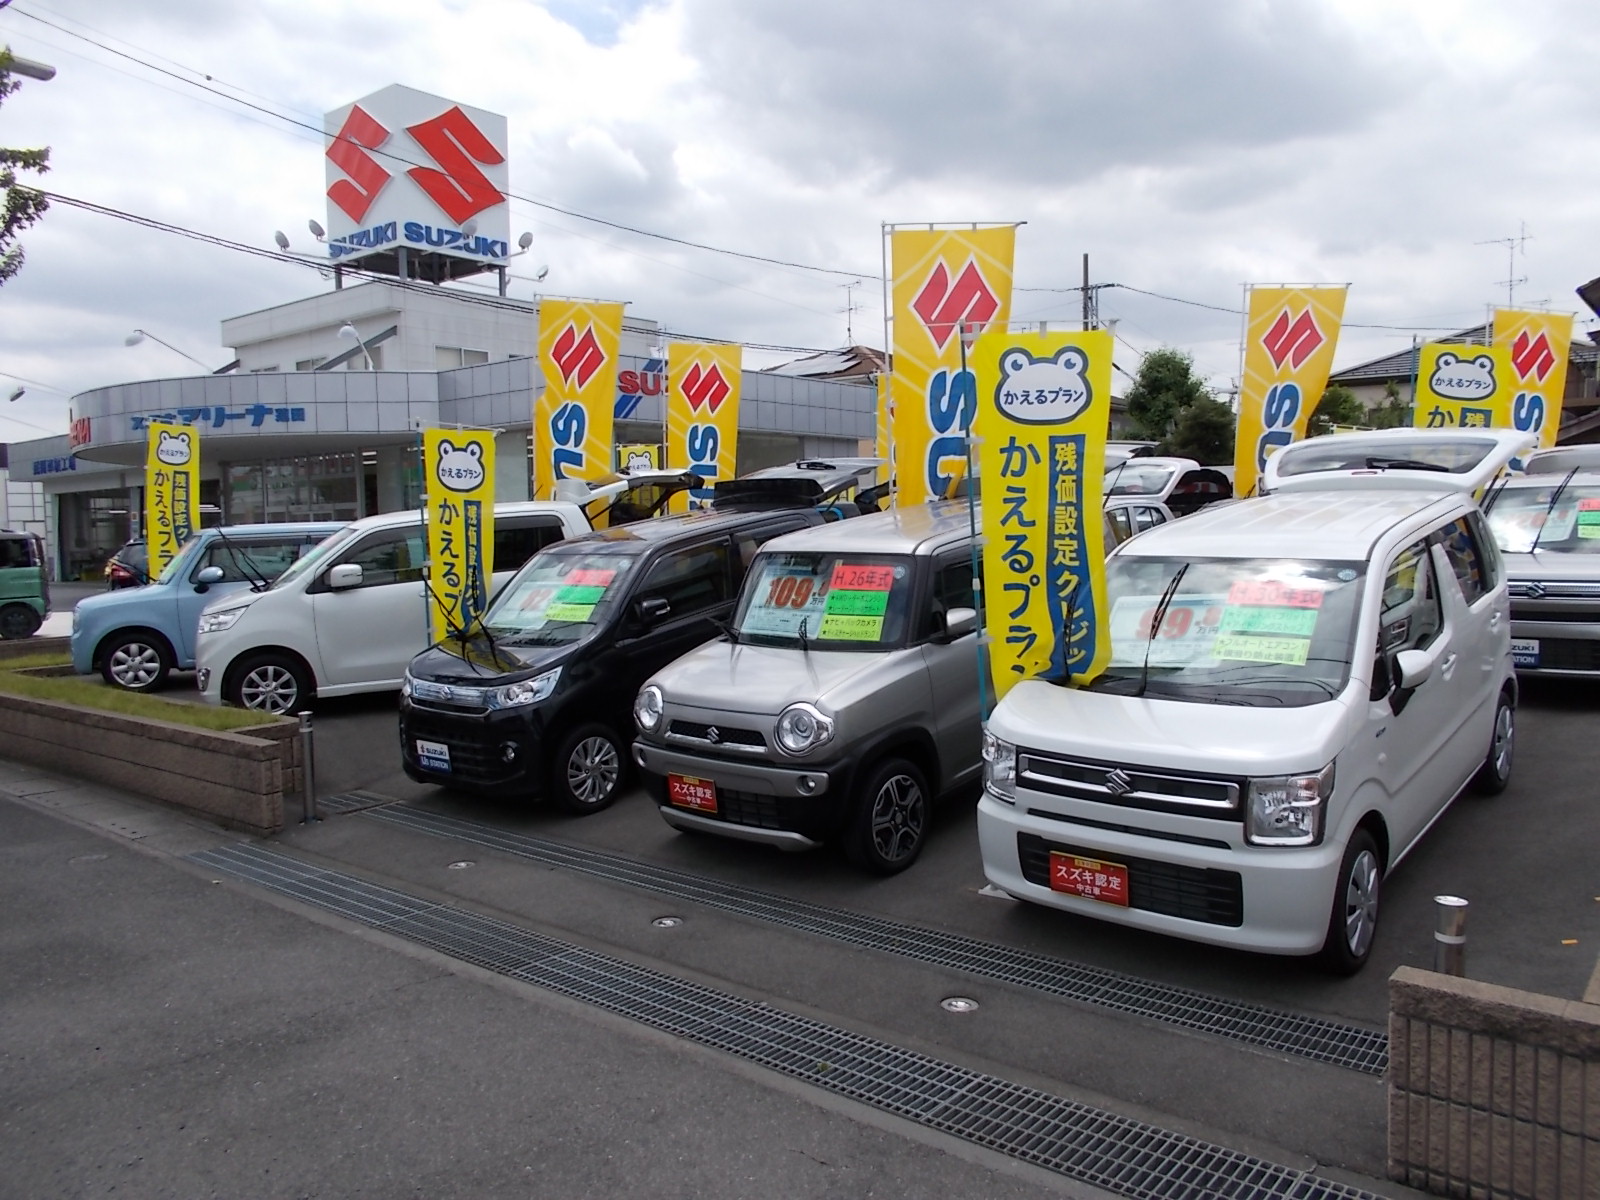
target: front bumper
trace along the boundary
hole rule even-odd
[[[1515,666],[1518,674],[1588,677],[1600,677],[1600,622],[1559,621],[1520,619],[1514,606],[1511,633]]]
[[[1074,823],[1069,817],[1029,810],[1029,792],[1019,788],[1015,807],[984,793],[977,810],[981,855],[987,881],[1016,898],[1081,915],[1200,942],[1274,954],[1303,955],[1318,952],[1325,940],[1343,847],[1329,842],[1304,848],[1253,847],[1242,844],[1237,826],[1226,822],[1194,822],[1223,845],[1200,845]],[[1129,869],[1129,905],[1124,907],[1052,890],[1047,881],[1051,849],[1120,864]]]
[[[646,787],[668,824],[790,850],[810,849],[837,835],[847,817],[853,764],[847,761],[793,767],[709,758],[668,748],[641,739],[634,742],[633,757]],[[714,783],[717,797],[715,812],[688,809],[670,804],[667,775],[681,775]]]
[[[546,720],[538,704],[511,710],[482,713],[449,711],[417,704],[403,695],[398,709],[403,770],[414,781],[491,796],[537,796],[543,793],[546,771]],[[447,748],[449,769],[442,769],[435,760],[425,761],[418,751],[419,740]]]

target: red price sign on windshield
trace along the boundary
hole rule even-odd
[[[1276,581],[1259,581],[1244,580],[1233,583],[1228,592],[1228,605],[1283,606],[1305,608],[1321,608],[1324,593],[1319,588],[1293,588]]]
[[[894,567],[883,565],[839,564],[834,570],[829,588],[847,590],[890,591],[894,581]]]
[[[584,568],[571,571],[564,581],[570,586],[584,586],[607,587],[615,577],[616,571],[612,569],[596,568]]]

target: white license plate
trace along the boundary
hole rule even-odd
[[[426,769],[447,772],[451,771],[449,745],[417,739],[415,743],[419,764]]]
[[[1514,666],[1535,668],[1539,666],[1540,654],[1540,642],[1536,640],[1512,639],[1511,644]]]

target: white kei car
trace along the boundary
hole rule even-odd
[[[1339,973],[1357,971],[1371,954],[1382,881],[1468,784],[1497,793],[1510,781],[1516,693],[1504,568],[1474,497],[1533,439],[1514,430],[1402,430],[1322,436],[1286,447],[1268,461],[1262,495],[1154,528],[1120,547],[1107,561],[1110,668],[1083,687],[1028,680],[1010,689],[986,724],[984,789],[977,818],[985,873],[992,884],[1025,901],[1198,941],[1288,955],[1320,954]]]

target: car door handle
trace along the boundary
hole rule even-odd
[[[1456,653],[1451,653],[1444,658],[1441,663],[1440,670],[1441,675],[1447,679],[1451,676],[1455,667],[1458,657]]]
[[[1494,610],[1491,615],[1489,622],[1491,630],[1498,628],[1502,619],[1502,612],[1499,610]]]

